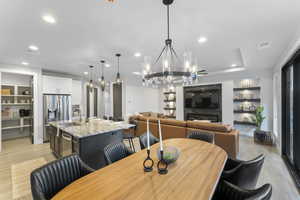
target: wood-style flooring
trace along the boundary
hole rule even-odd
[[[273,187],[273,193],[272,200],[300,200],[300,195],[291,178],[283,161],[275,148],[256,144],[254,143],[252,138],[248,137],[240,137],[240,153],[239,158],[247,160],[253,158],[262,153],[266,155],[264,166],[259,179],[258,186],[260,186],[266,183],[271,183]],[[51,154],[49,144],[33,145],[30,142],[29,138],[23,138],[19,139],[13,140],[3,142],[3,150],[0,154],[0,200],[12,200],[11,165],[21,163],[28,160],[36,159],[42,157],[48,162],[55,159],[53,155]],[[135,148],[139,149],[139,146]]]

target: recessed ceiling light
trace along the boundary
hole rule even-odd
[[[243,71],[246,69],[244,68],[241,67],[237,68],[233,68],[225,70],[223,71],[227,73],[232,72]]]
[[[84,75],[88,75],[88,72],[84,72]]]
[[[270,46],[270,42],[264,41],[265,42],[261,42],[258,46],[259,49],[263,49],[271,47]]]
[[[110,64],[107,63],[106,65],[105,63],[105,67],[108,68],[110,67]]]
[[[141,53],[139,52],[137,52],[133,55],[136,57],[140,57],[141,55]]]
[[[198,40],[199,43],[203,43],[207,42],[207,38],[205,37],[200,37]]]
[[[29,65],[29,63],[24,61],[20,64],[27,66]]]
[[[237,67],[237,64],[232,64],[231,67]]]
[[[55,24],[56,22],[56,20],[53,16],[49,15],[45,15],[42,17],[44,21],[51,24]]]
[[[141,75],[141,72],[133,72],[134,75]]]
[[[28,50],[34,51],[38,51],[40,49],[38,47],[34,45],[30,45],[28,48],[30,49]]]

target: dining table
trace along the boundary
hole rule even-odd
[[[127,157],[105,167],[89,174],[75,181],[63,189],[54,196],[52,200],[208,200],[212,198],[227,159],[227,153],[221,148],[216,145],[202,141],[193,139],[176,138],[172,139],[163,140],[163,147],[175,147],[179,150],[180,154],[176,162],[168,165],[168,174],[159,174],[157,169],[159,145],[158,143],[151,146],[151,151],[150,155],[154,162],[153,171],[149,172],[144,172],[143,162],[147,156],[146,149],[137,152]]]

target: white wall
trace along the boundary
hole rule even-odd
[[[76,80],[72,80],[72,105],[80,105],[81,108],[82,106],[82,81]]]
[[[26,67],[14,65],[4,64],[0,64],[0,72],[14,73],[17,74],[29,75],[33,76],[34,94],[34,125],[33,129],[34,133],[34,144],[39,144],[43,143],[43,107],[42,86],[42,72],[40,68],[36,68]]]
[[[157,89],[142,87],[135,86],[131,86],[127,85],[126,88],[126,92],[125,96],[126,100],[125,110],[126,108],[125,116],[128,116],[133,114],[137,112],[145,112],[149,111],[154,112],[160,112],[160,103],[161,105],[160,98],[161,97],[160,92],[161,90]]]

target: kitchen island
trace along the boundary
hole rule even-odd
[[[74,153],[78,154],[84,162],[94,169],[100,169],[106,165],[103,151],[104,147],[111,143],[117,142],[121,142],[123,139],[123,130],[129,129],[134,127],[135,125],[124,123],[126,122],[115,122],[107,120],[97,119],[92,119],[88,122],[72,121],[65,121],[49,122],[50,125],[47,130],[50,140],[50,147],[54,155],[58,158]]]

